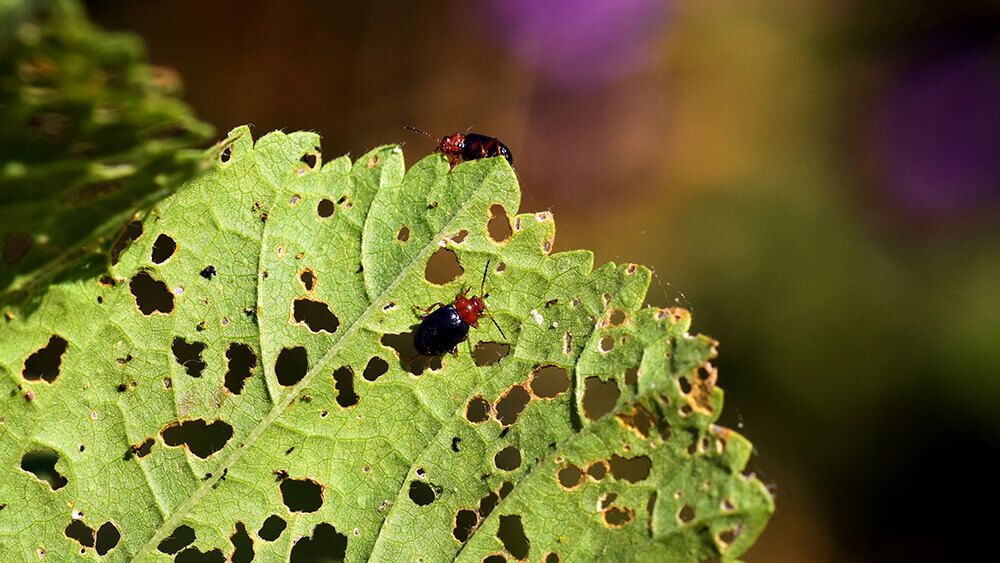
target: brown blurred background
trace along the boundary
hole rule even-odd
[[[990,480],[1000,458],[1000,38],[1000,7],[994,2],[811,0],[576,0],[526,0],[454,2],[276,2],[164,0],[125,3],[88,1],[90,16],[107,29],[135,31],[146,41],[153,63],[177,69],[186,84],[185,98],[221,137],[233,126],[251,122],[258,137],[271,129],[318,131],[327,157],[361,153],[378,144],[404,141],[409,163],[433,150],[432,141],[401,129],[407,124],[441,135],[468,130],[498,137],[511,148],[524,193],[522,211],[553,210],[559,230],[557,249],[592,248],[599,261],[643,262],[659,272],[647,298],[652,305],[678,304],[694,310],[694,329],[721,340],[719,365],[728,400],[722,422],[747,434],[760,450],[751,466],[775,491],[778,511],[747,561],[923,561],[992,559],[993,515],[1000,496]]]

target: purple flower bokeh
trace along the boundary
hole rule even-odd
[[[507,1],[484,1],[481,5],[489,26],[515,57],[540,72],[543,78],[557,84],[574,85],[600,84],[612,81],[643,65],[650,57],[653,39],[664,25],[670,2],[666,0],[618,0],[614,2],[603,0],[511,0]]]
[[[948,52],[913,67],[896,78],[885,90],[879,104],[871,132],[875,160],[892,200],[907,211],[928,215],[947,215],[997,203],[1000,198],[1000,57],[986,49],[964,49]]]

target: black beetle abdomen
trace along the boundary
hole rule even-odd
[[[437,356],[453,350],[466,336],[470,325],[463,321],[454,306],[449,305],[441,307],[424,317],[414,336],[414,346],[419,353],[426,356]]]

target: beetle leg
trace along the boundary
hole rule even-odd
[[[424,311],[425,314],[420,316],[421,319],[429,315],[432,310],[436,307],[441,306],[441,307],[445,306],[442,302],[438,302],[426,308],[422,308],[418,306],[414,305],[415,308],[419,310]]]

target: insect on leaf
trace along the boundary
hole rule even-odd
[[[549,213],[517,213],[520,194],[514,173],[504,158],[477,159],[451,169],[443,155],[428,156],[406,170],[399,146],[380,147],[352,162],[346,156],[323,163],[315,133],[271,133],[255,141],[246,126],[232,131],[214,167],[141,216],[143,234],[124,249],[109,275],[51,284],[30,307],[6,306],[0,319],[0,457],[6,477],[0,486],[0,555],[6,560],[44,551],[58,560],[94,552],[115,559],[167,560],[180,553],[222,558],[390,560],[601,559],[693,560],[737,557],[753,544],[774,508],[762,482],[743,473],[752,447],[742,436],[714,424],[722,407],[711,338],[690,335],[687,311],[641,307],[651,273],[635,264],[594,266],[590,251],[550,253],[556,227]],[[487,306],[506,337],[490,322],[480,322],[453,355],[418,357],[411,342],[423,307],[450,302],[469,285],[477,294],[486,265]],[[503,216],[510,236],[495,241],[488,225]],[[453,269],[443,278],[427,265],[440,262]]]

